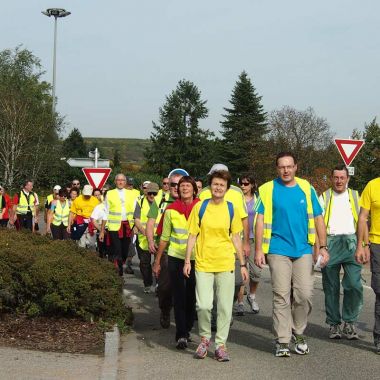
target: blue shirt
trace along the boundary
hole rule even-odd
[[[296,258],[300,257],[305,254],[312,254],[312,247],[308,242],[308,224],[306,196],[298,184],[292,187],[288,187],[284,185],[280,178],[274,179],[272,233],[269,250],[269,254],[276,254]],[[311,197],[314,217],[322,215],[323,211],[320,205],[315,189],[312,186]],[[259,198],[258,208],[257,212],[264,215],[264,205]]]

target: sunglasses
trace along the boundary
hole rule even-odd
[[[251,184],[248,182],[243,182],[239,185],[244,186],[248,186]]]
[[[73,185],[80,185],[80,183],[78,182],[74,183],[71,184]]]
[[[147,194],[151,196],[151,195],[156,196],[157,194],[157,192],[148,192]]]
[[[170,186],[173,187],[177,187],[178,183],[170,182]]]
[[[170,183],[168,182],[162,182],[163,185],[168,185]]]

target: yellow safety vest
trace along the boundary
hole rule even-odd
[[[50,194],[48,195],[46,201],[48,206],[51,202],[52,202],[54,198],[54,194]]]
[[[120,229],[122,218],[122,206],[120,198],[118,189],[115,189],[108,191],[106,196],[109,207],[108,212],[108,216],[107,227],[109,231],[117,231]],[[135,202],[135,198],[131,192],[123,188],[124,194],[124,204],[126,215],[127,220],[132,228],[133,224],[133,217]]]
[[[52,223],[56,226],[60,226],[62,222],[65,227],[69,226],[68,225],[69,216],[70,212],[70,208],[68,200],[64,201],[64,205],[63,207],[60,201],[58,201],[54,210],[54,217]]]
[[[353,214],[355,229],[357,224],[360,209],[359,202],[359,195],[358,191],[348,188],[349,200],[351,206],[352,216]],[[333,192],[331,188],[327,189],[322,195],[324,202],[324,208],[325,212],[324,217],[326,228],[328,228],[332,207],[333,201],[334,195],[333,197]]]
[[[173,209],[170,209],[170,214],[172,226],[171,233],[169,240],[170,242],[168,250],[168,255],[181,259],[185,258],[187,242],[189,233],[187,227],[187,221],[184,215]],[[169,210],[165,211],[168,212]]]
[[[139,204],[141,208],[141,212],[140,221],[145,230],[148,218],[147,215],[150,209],[150,204],[147,199],[143,196],[140,196],[142,197],[138,200],[138,204]],[[138,239],[139,245],[142,250],[149,250],[147,237],[139,232],[138,235]],[[156,226],[154,229],[154,235],[156,231]]]
[[[25,215],[29,212],[31,212],[34,216],[35,212],[35,198],[34,193],[30,192],[29,195],[29,202],[28,204],[28,199],[24,192],[22,190],[19,194],[19,198],[18,203],[16,210],[16,214],[20,214]]]
[[[270,243],[272,232],[273,206],[273,197],[274,181],[269,181],[263,185],[259,188],[259,192],[260,198],[263,203],[264,207],[264,226],[262,242],[262,247],[264,254],[269,252]],[[306,197],[307,208],[308,226],[308,243],[314,246],[316,237],[315,232],[315,224],[312,204],[311,195],[311,186],[309,182],[301,178],[295,177],[296,183],[300,186],[301,190],[305,193]]]

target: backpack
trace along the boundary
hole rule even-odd
[[[201,221],[204,215],[206,208],[209,203],[210,199],[207,199],[203,201],[201,207],[200,206],[198,217],[199,215],[199,228],[201,225]],[[229,233],[231,234],[231,226],[234,215],[234,210],[233,205],[231,202],[227,201],[227,203],[230,219]]]

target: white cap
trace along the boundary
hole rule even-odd
[[[93,192],[93,187],[90,185],[84,185],[82,192],[82,195],[89,196],[91,196]]]
[[[209,175],[210,175],[217,171],[228,171],[228,167],[226,165],[219,163],[218,164],[214,164],[210,170],[208,174]]]
[[[59,185],[55,185],[53,188],[53,190],[59,192],[57,191],[61,190],[61,186]]]
[[[151,181],[144,181],[142,185],[144,187],[151,183]]]

